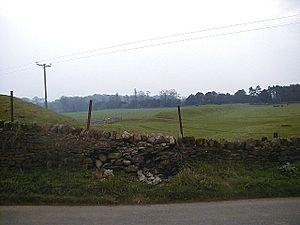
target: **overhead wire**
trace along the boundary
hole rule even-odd
[[[189,38],[181,39],[173,41],[170,41],[158,43],[147,45],[129,48],[122,49],[106,52],[100,53],[84,56],[68,59],[64,59],[56,61],[52,61],[53,64],[56,63],[68,62],[76,60],[88,58],[97,56],[113,54],[118,53],[135,50],[147,48],[152,47],[165,45],[183,42],[210,38],[214,37],[225,36],[234,34],[238,34],[248,32],[261,30],[270,29],[286,26],[291,25],[296,25],[300,24],[300,22],[296,22],[292,23],[289,23],[277,25],[261,27],[259,28],[255,28],[237,31],[214,34],[204,36]]]
[[[63,55],[55,57],[39,60],[41,62],[54,60],[62,58],[68,57],[85,54],[93,52],[106,50],[114,48],[121,47],[129,45],[137,44],[145,42],[157,41],[158,40],[171,38],[188,35],[204,32],[222,29],[234,27],[239,26],[257,24],[255,23],[260,23],[273,21],[287,19],[300,16],[300,12],[299,14],[295,14],[287,16],[278,17],[274,18],[266,19],[251,21],[246,22],[227,25],[209,28],[194,31],[178,33],[169,35],[155,37],[141,40],[119,44],[114,45],[106,47],[87,50]]]
[[[237,31],[227,32],[207,35],[205,36],[196,37],[180,39],[146,45],[135,47],[115,50],[107,52],[103,52],[90,55],[80,56],[79,55],[115,48],[130,45],[146,42],[148,42],[170,38],[188,35],[215,30],[234,27],[238,26],[255,24],[260,23],[267,22],[292,18],[300,16],[300,13],[293,15],[260,20],[246,22],[216,27],[199,30],[195,31],[179,33],[170,35],[156,37],[142,40],[138,41],[124,43],[122,44],[114,45],[102,48],[95,49],[64,55],[50,58],[42,60],[39,60],[39,62],[43,62],[47,60],[52,60],[57,59],[74,56],[79,56],[73,58],[63,59],[54,61],[51,63],[59,63],[66,62],[98,56],[118,53],[146,48],[177,43],[215,37],[236,34],[274,28],[291,25],[299,24],[299,22],[281,24],[279,25],[268,26]],[[32,69],[27,67],[30,65],[35,65],[30,63],[19,67],[16,67],[10,71],[5,72],[1,72],[1,68],[0,71],[1,75],[6,75],[17,72]]]

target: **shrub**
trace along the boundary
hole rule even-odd
[[[298,171],[297,167],[296,167],[292,164],[288,162],[287,163],[283,165],[278,168],[281,174],[281,175],[289,177],[296,177],[298,175]]]

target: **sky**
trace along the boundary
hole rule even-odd
[[[273,85],[286,85],[300,83],[300,0],[229,0],[225,1],[207,0],[198,1],[154,0],[150,1],[132,0],[125,1],[79,0],[54,0],[50,1],[36,0],[0,0],[0,94],[8,94],[11,89],[17,97],[44,97],[43,70],[35,62],[51,64],[47,71],[48,99],[53,100],[63,96],[82,96],[96,94],[133,94],[134,89],[148,91],[154,96],[164,89],[174,89],[182,96],[187,96],[192,93],[214,91],[233,94],[237,90],[259,85],[263,88]],[[252,21],[268,20],[263,22]]]

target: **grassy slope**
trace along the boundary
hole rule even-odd
[[[42,126],[49,124],[54,124],[58,123],[63,124],[68,124],[76,126],[82,125],[82,122],[78,121],[66,116],[50,111],[33,104],[25,102],[18,98],[14,98],[14,106],[15,120],[27,123],[35,122]],[[10,96],[0,95],[0,120],[10,120]]]
[[[259,138],[263,136],[272,137],[274,132],[278,132],[281,137],[300,135],[300,104],[283,105],[283,107],[274,107],[271,105],[259,105],[235,104],[233,105],[208,105],[196,107],[190,107],[182,108],[182,116],[185,135],[192,135],[198,137],[207,137],[217,139],[223,138],[228,139],[251,138]],[[109,117],[122,117],[123,121],[112,124],[102,125],[95,125],[100,128],[112,130],[123,131],[125,130],[133,132],[162,133],[167,134],[178,135],[178,117],[176,108],[164,108],[160,109],[121,109],[94,111],[92,118],[95,120],[103,119]],[[64,114],[80,120],[85,120],[86,116],[85,112],[79,113],[70,113]]]
[[[235,162],[228,161],[216,163],[195,162],[191,165],[187,165],[178,175],[172,178],[169,182],[155,186],[147,185],[136,181],[136,179],[125,174],[118,174],[114,177],[101,180],[96,177],[94,172],[90,170],[78,171],[57,170],[37,171],[11,171],[3,170],[0,174],[0,204],[37,203],[50,204],[123,204],[158,203],[192,201],[250,198],[300,196],[300,176],[299,171],[300,167],[299,163],[291,164],[288,169],[281,170],[279,165],[265,165],[262,167]]]

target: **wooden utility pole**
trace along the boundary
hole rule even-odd
[[[90,128],[91,120],[92,104],[92,100],[90,100],[89,104],[88,115],[87,126],[87,130],[91,129]]]
[[[183,128],[182,124],[181,113],[180,106],[178,106],[178,116],[179,118],[180,132],[182,139],[184,135],[183,132]]]
[[[13,96],[13,91],[10,91],[10,97],[11,111],[11,122],[15,121],[14,120],[14,111]]]
[[[44,71],[44,82],[45,96],[45,108],[48,109],[47,98],[47,91],[46,76],[46,67],[51,67],[51,64],[47,65],[48,64],[40,64],[36,62],[36,63],[38,66],[42,66]]]

